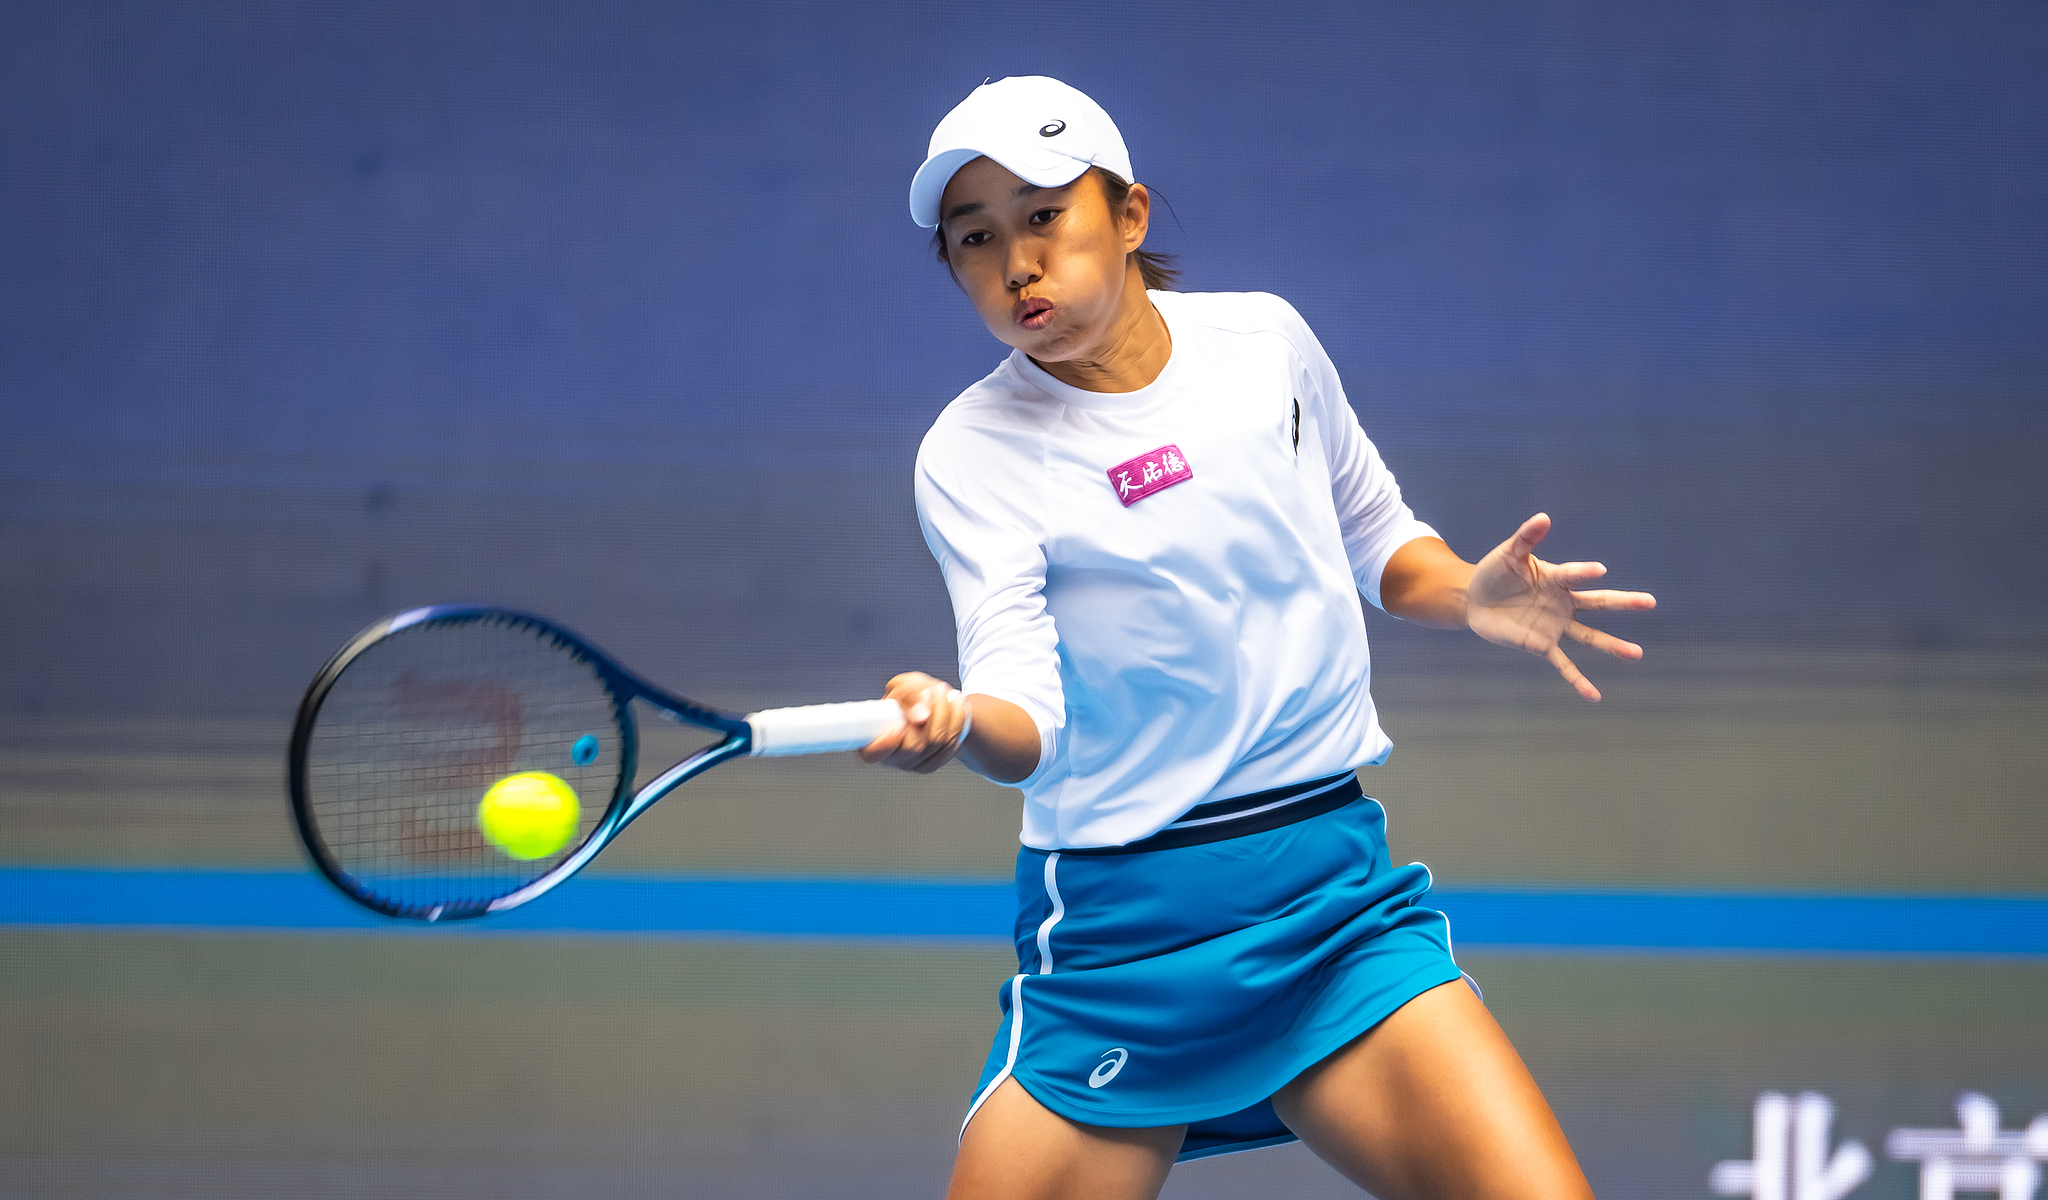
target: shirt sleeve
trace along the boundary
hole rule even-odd
[[[1029,714],[1040,734],[1040,757],[1032,776],[1007,786],[1029,787],[1053,764],[1066,717],[1054,621],[1045,604],[1046,553],[1042,533],[1029,511],[1011,498],[1036,496],[1039,480],[1003,461],[1011,455],[972,453],[973,448],[936,446],[929,436],[918,457],[914,496],[924,537],[944,576],[954,610],[962,690],[1007,700]],[[958,468],[963,461],[977,464],[972,472]]]
[[[1399,548],[1415,538],[1440,536],[1432,527],[1418,519],[1402,498],[1400,487],[1362,427],[1345,394],[1336,369],[1308,325],[1285,299],[1274,298],[1281,313],[1282,327],[1300,358],[1305,379],[1304,407],[1313,407],[1331,478],[1333,500],[1356,585],[1375,606],[1383,608],[1380,583],[1387,563]]]

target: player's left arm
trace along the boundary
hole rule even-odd
[[[1639,659],[1643,649],[1580,623],[1574,614],[1588,610],[1646,610],[1656,606],[1648,593],[1579,589],[1606,574],[1601,563],[1548,564],[1532,553],[1550,530],[1549,516],[1538,514],[1476,564],[1466,563],[1410,511],[1392,474],[1361,427],[1332,362],[1306,323],[1285,301],[1272,297],[1269,315],[1275,328],[1293,345],[1299,366],[1298,401],[1318,418],[1335,508],[1357,584],[1367,598],[1398,618],[1446,628],[1469,628],[1487,640],[1544,657],[1589,702],[1601,696],[1558,645],[1567,636],[1618,658]]]
[[[1388,560],[1380,579],[1380,598],[1385,611],[1409,621],[1444,628],[1468,628],[1489,641],[1544,657],[1587,701],[1599,701],[1600,693],[1562,650],[1560,643],[1566,636],[1618,659],[1641,659],[1643,648],[1581,623],[1576,614],[1587,611],[1640,611],[1655,608],[1656,600],[1649,593],[1603,589],[1584,590],[1582,586],[1604,577],[1607,568],[1596,562],[1549,563],[1535,557],[1534,550],[1551,529],[1548,514],[1537,514],[1476,564],[1463,562],[1440,538],[1422,537],[1405,542]]]

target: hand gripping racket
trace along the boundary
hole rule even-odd
[[[364,629],[321,669],[300,705],[290,746],[290,792],[298,832],[321,872],[350,898],[382,914],[431,922],[484,916],[523,905],[571,877],[652,804],[690,778],[733,757],[807,754],[859,748],[902,721],[901,707],[889,699],[775,709],[739,716],[682,699],[633,675],[582,638],[539,617],[486,606],[450,605],[410,610]],[[674,720],[725,735],[634,791],[637,734],[628,703],[638,698]],[[493,839],[479,813],[486,794],[511,775],[538,781],[547,820],[560,822],[538,849]]]

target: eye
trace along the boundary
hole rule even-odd
[[[1048,208],[1034,211],[1028,220],[1034,225],[1040,225],[1048,223],[1062,211],[1057,208]]]
[[[990,234],[985,231],[972,231],[960,239],[960,244],[964,246],[974,246],[983,244],[989,240]]]

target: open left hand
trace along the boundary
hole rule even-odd
[[[1541,512],[1525,521],[1517,532],[1480,560],[1467,586],[1466,621],[1471,629],[1486,640],[1543,657],[1588,701],[1599,701],[1600,693],[1563,651],[1559,642],[1566,636],[1617,658],[1633,660],[1643,657],[1642,647],[1581,624],[1574,614],[1590,610],[1647,610],[1656,607],[1655,597],[1643,592],[1573,589],[1603,577],[1607,569],[1598,562],[1549,563],[1534,557],[1533,550],[1550,531],[1551,519]]]

